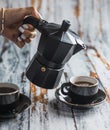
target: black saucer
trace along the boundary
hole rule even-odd
[[[60,88],[58,88],[55,93],[56,98],[60,101],[73,108],[78,109],[86,109],[91,108],[102,103],[105,99],[106,98],[106,94],[100,89],[98,91],[96,98],[89,102],[90,103],[83,104],[79,104],[75,102],[73,102],[73,101],[69,95],[63,95],[61,92]]]
[[[20,94],[20,97],[16,104],[17,105],[14,105],[12,110],[9,110],[9,109],[6,111],[3,110],[3,106],[1,107],[0,105],[0,120],[5,119],[15,118],[18,114],[22,113],[24,110],[28,109],[31,104],[31,103],[30,99],[26,96],[22,94]]]

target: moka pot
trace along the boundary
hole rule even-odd
[[[63,72],[64,68],[65,65],[74,54],[85,48],[85,46],[83,42],[82,42],[80,38],[76,33],[69,29],[70,25],[70,22],[64,19],[61,25],[54,23],[50,23],[44,20],[39,20],[34,17],[30,16],[25,19],[24,20],[23,24],[28,24],[26,23],[33,25],[41,34],[41,36],[39,42],[38,48],[36,53],[32,59],[26,70],[26,75],[29,80],[34,84],[40,87],[48,89],[52,89],[58,86],[59,83]]]

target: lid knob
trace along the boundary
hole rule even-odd
[[[60,30],[64,32],[66,32],[68,29],[70,25],[70,21],[66,20],[63,20]]]

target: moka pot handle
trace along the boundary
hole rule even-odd
[[[42,32],[42,25],[47,24],[45,23],[49,23],[47,21],[40,19],[40,20],[32,16],[30,16],[28,17],[23,20],[23,24],[30,24],[40,32]]]

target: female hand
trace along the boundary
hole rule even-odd
[[[34,7],[27,7],[25,8],[7,8],[5,9],[4,20],[5,21],[4,24],[4,30],[2,35],[4,36],[15,43],[18,47],[22,48],[25,44],[26,43],[30,43],[32,39],[36,36],[36,32],[34,27],[32,25],[28,24],[26,24],[22,25],[22,23],[25,17],[29,16],[30,15],[31,15],[37,18],[37,19],[41,19],[41,17],[39,13],[38,13]],[[0,14],[2,14],[1,12]]]

